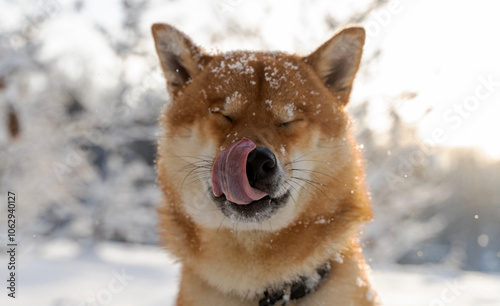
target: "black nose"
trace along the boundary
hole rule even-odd
[[[277,163],[275,155],[267,148],[263,147],[258,147],[250,152],[247,159],[246,169],[249,182],[251,186],[261,189],[267,189],[266,187],[271,183],[272,177],[275,175],[277,167]]]

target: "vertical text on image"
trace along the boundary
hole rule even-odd
[[[17,285],[16,264],[17,266],[16,259],[17,246],[16,235],[16,193],[8,190],[7,197],[7,238],[7,249],[8,259],[7,268],[8,272],[7,281],[7,288],[8,296],[12,298],[16,298],[16,283]]]

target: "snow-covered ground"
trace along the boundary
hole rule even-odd
[[[18,297],[15,301],[6,298],[6,294],[2,294],[0,305],[47,306],[73,306],[102,305],[137,306],[159,306],[172,305],[176,294],[179,267],[160,247],[107,243],[99,244],[91,248],[81,249],[74,242],[59,240],[44,244],[20,254],[18,261],[20,265],[18,289]],[[375,268],[373,272],[373,282],[385,304],[389,306],[427,305],[431,306],[446,305],[500,305],[500,297],[497,292],[500,287],[500,275],[476,273],[445,269],[440,266],[391,266],[380,268]]]

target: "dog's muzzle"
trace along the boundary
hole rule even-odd
[[[217,156],[212,169],[212,183],[214,199],[224,214],[231,218],[236,217],[240,221],[255,221],[259,222],[269,218],[277,209],[286,203],[290,195],[286,189],[280,187],[283,183],[283,173],[276,157],[270,149],[265,147],[258,147],[250,139],[244,138],[231,145]]]

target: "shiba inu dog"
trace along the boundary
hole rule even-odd
[[[160,129],[157,160],[158,183],[162,191],[164,202],[158,211],[160,234],[164,247],[180,261],[182,269],[177,305],[376,305],[378,301],[367,276],[367,267],[362,256],[358,235],[360,225],[372,218],[371,206],[366,190],[361,159],[345,109],[360,62],[365,36],[364,28],[353,26],[344,28],[314,52],[306,57],[278,52],[252,52],[240,51],[209,55],[176,28],[165,24],[154,24],[152,31],[171,100],[159,118]]]

